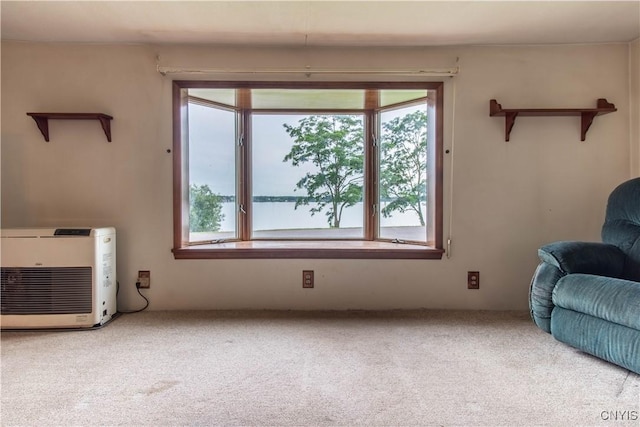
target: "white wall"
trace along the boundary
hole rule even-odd
[[[598,240],[607,196],[614,186],[630,177],[630,132],[629,47],[625,44],[604,45],[409,49],[348,49],[220,48],[167,46],[38,44],[2,42],[2,227],[113,224],[118,230],[118,277],[121,284],[120,308],[131,310],[142,303],[133,288],[137,270],[151,269],[151,309],[218,309],[241,308],[329,309],[445,308],[468,309],[526,309],[529,280],[537,263],[536,249],[543,243],[560,239]],[[165,151],[171,147],[171,79],[156,72],[157,55],[162,65],[190,67],[294,67],[356,68],[449,67],[459,59],[460,76],[445,79],[445,148],[453,151],[445,157],[445,227],[452,226],[452,258],[439,261],[384,260],[173,260],[172,253],[172,156]],[[504,141],[504,118],[489,117],[489,100],[494,97],[506,108],[529,107],[593,107],[600,96],[616,104],[618,112],[596,118],[584,142],[580,142],[580,121],[578,117],[518,118],[508,143]],[[98,122],[55,121],[50,123],[51,143],[45,143],[33,120],[24,113],[29,112],[102,112],[112,115],[113,143],[107,143]],[[316,271],[316,289],[301,289],[301,269]],[[467,270],[481,271],[481,290],[466,290]],[[452,161],[455,172],[450,193]],[[455,85],[455,124],[453,119]]]

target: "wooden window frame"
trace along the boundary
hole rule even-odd
[[[443,241],[443,82],[282,82],[188,81],[177,80],[173,82],[173,255],[177,259],[289,258],[366,259],[441,259],[444,252]],[[427,217],[433,219],[427,222],[427,235],[434,237],[428,245],[378,240],[295,240],[282,239],[226,241],[222,243],[191,245],[185,237],[189,235],[188,222],[184,220],[184,213],[189,211],[187,196],[188,192],[187,144],[183,144],[187,125],[184,112],[189,102],[185,89],[232,88],[246,94],[242,89],[365,89],[365,112],[376,109],[369,95],[370,91],[389,89],[425,89],[430,91],[427,101],[428,115],[435,118],[435,122],[428,130],[430,140],[436,141],[427,156],[429,174],[427,194],[434,200],[427,205]],[[251,171],[247,167],[248,149],[240,152],[238,178],[242,181],[250,180]],[[374,180],[370,175],[376,161],[373,150],[365,147],[365,181],[370,184]],[[249,185],[241,185],[238,196],[240,204],[246,204],[250,197]],[[365,215],[364,229],[365,239],[372,239],[374,223]],[[370,203],[376,196],[374,185],[365,185],[364,203]],[[249,219],[240,223],[240,236],[247,236],[251,226]],[[371,125],[365,118],[365,145],[369,145],[371,137]],[[242,122],[248,123],[249,108],[243,108]],[[251,98],[240,95],[240,102]]]

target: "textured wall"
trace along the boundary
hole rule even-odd
[[[630,50],[627,44],[600,45],[413,49],[327,49],[239,48],[175,46],[34,44],[4,41],[2,48],[2,227],[111,224],[118,229],[118,261],[121,309],[133,309],[141,302],[133,286],[138,269],[151,270],[150,309],[275,308],[310,309],[393,308],[526,309],[529,280],[537,263],[536,250],[542,243],[560,239],[598,240],[606,199],[612,188],[630,176]],[[172,256],[172,156],[165,151],[172,145],[171,104],[171,79],[156,72],[157,55],[164,66],[236,68],[241,67],[277,68],[290,67],[358,68],[447,67],[460,62],[460,75],[445,80],[445,148],[452,150],[445,158],[445,237],[453,240],[451,256],[440,261],[310,260],[174,260]],[[506,108],[529,107],[593,107],[600,96],[616,104],[618,112],[596,118],[584,142],[580,142],[580,121],[578,117],[518,118],[508,143],[504,141],[504,118],[489,117],[489,99],[495,98]],[[113,143],[107,143],[98,122],[59,121],[50,123],[51,142],[46,144],[27,111],[101,112],[113,115]],[[472,291],[466,289],[467,270],[481,271],[481,290]],[[301,269],[316,271],[316,289],[301,289]]]

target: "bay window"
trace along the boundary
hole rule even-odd
[[[174,252],[175,258],[440,258],[442,254],[442,82],[364,83],[304,83],[175,81],[174,86]]]

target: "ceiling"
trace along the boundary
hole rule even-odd
[[[0,3],[2,40],[96,43],[167,43],[306,46],[432,46],[486,44],[535,44],[627,42],[640,38],[640,0],[630,1],[361,1],[103,1],[4,1]]]

